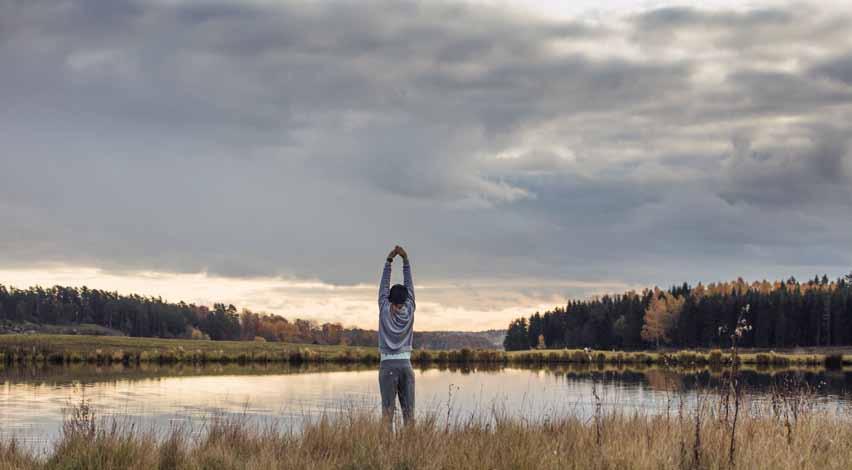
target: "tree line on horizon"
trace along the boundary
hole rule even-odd
[[[169,303],[158,297],[147,297],[134,294],[126,295],[95,289],[58,286],[47,288],[37,286],[25,289],[0,285],[0,320],[41,324],[62,325],[94,324],[136,337],[184,338],[220,340],[256,340],[299,342],[314,342],[324,344],[339,344],[343,328],[339,323],[318,323],[310,320],[296,319],[292,321],[280,316],[253,312],[247,309],[240,311],[233,305],[216,302],[212,308],[183,302]]]
[[[686,283],[663,290],[657,288],[592,298],[588,300],[572,300],[566,306],[510,321],[504,343],[505,350],[522,350],[537,348],[643,349],[665,347],[689,348],[704,347],[726,347],[730,345],[730,333],[741,318],[751,327],[738,342],[739,346],[765,348],[852,345],[852,274],[831,281],[824,275],[802,283],[792,277],[785,281],[769,282],[765,280],[748,283],[741,278],[734,281],[691,286]]]
[[[182,302],[172,303],[157,297],[147,297],[134,294],[126,295],[95,289],[58,286],[47,288],[37,286],[23,289],[0,285],[0,332],[4,321],[20,324],[25,322],[50,325],[70,325],[93,324],[133,337],[181,338],[192,339],[260,341],[333,345],[376,346],[378,341],[376,330],[344,327],[341,323],[331,322],[320,323],[316,321],[297,318],[290,320],[282,316],[266,313],[257,313],[247,309],[238,310],[233,304],[216,303],[211,307]],[[482,348],[491,346],[485,339],[469,335],[455,335],[444,332],[415,332],[415,346],[436,349],[469,347]]]

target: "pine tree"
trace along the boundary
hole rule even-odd
[[[506,336],[504,339],[504,349],[508,351],[519,350],[525,350],[529,349],[529,339],[527,322],[525,318],[521,318],[511,322],[508,328]]]
[[[528,342],[530,346],[534,347],[538,347],[539,343],[539,336],[541,336],[543,331],[543,321],[541,315],[537,312],[529,318],[528,332]]]

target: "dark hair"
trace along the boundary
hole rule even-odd
[[[407,301],[408,297],[408,292],[404,285],[396,284],[391,287],[389,297],[390,303],[395,304],[403,304]]]

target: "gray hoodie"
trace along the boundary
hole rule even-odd
[[[408,292],[408,298],[403,307],[397,314],[393,314],[389,298],[392,263],[386,261],[380,283],[379,296],[379,321],[378,338],[380,354],[397,354],[411,351],[412,345],[415,302],[414,290],[410,264],[404,260],[403,267],[404,284]]]

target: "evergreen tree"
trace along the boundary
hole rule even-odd
[[[525,350],[529,349],[529,336],[527,322],[525,318],[520,318],[511,322],[508,328],[506,336],[504,339],[504,349],[508,351],[519,350]]]
[[[731,331],[745,305],[750,306],[745,319],[753,327],[738,340],[743,347],[784,347],[852,344],[852,277],[843,276],[833,281],[823,274],[801,284],[793,276],[784,281],[748,283],[741,278],[734,281],[691,287],[686,284],[675,286],[666,291],[656,290],[584,300],[572,300],[566,306],[530,316],[530,326],[541,319],[543,337],[548,348],[576,347],[616,348],[645,347],[662,343],[675,347],[726,347],[730,345],[730,336],[719,331]],[[530,339],[535,335],[528,332]]]
[[[528,343],[530,347],[538,347],[539,343],[539,338],[543,331],[543,321],[541,315],[537,312],[529,318],[528,332]]]

